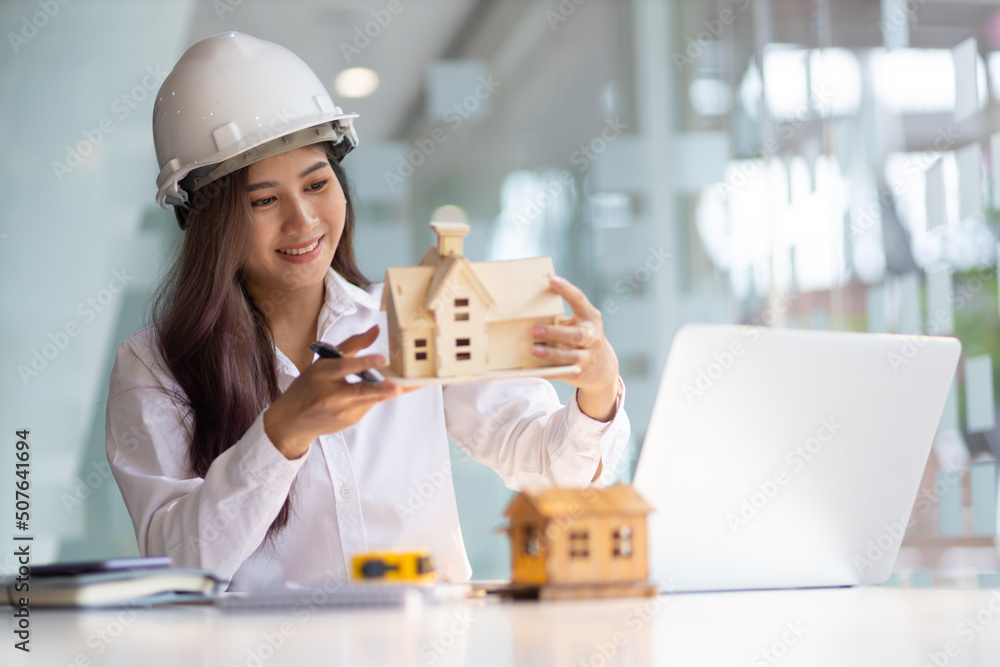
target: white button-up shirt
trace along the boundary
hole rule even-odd
[[[631,430],[623,406],[624,386],[619,377],[619,394],[614,418],[605,424],[582,414],[575,399],[562,407],[550,382],[535,378],[426,387],[373,406],[358,423],[340,432],[318,436],[304,456],[289,461],[265,435],[261,414],[234,445],[216,458],[203,478],[191,475],[186,458],[192,435],[184,408],[171,395],[184,395],[160,359],[152,326],[120,343],[110,380],[106,428],[106,453],[134,525],[141,555],[170,555],[176,566],[205,568],[230,581],[229,591],[294,583],[308,584],[348,579],[351,556],[371,550],[428,548],[442,578],[465,582],[472,575],[460,528],[451,472],[448,435],[473,458],[493,468],[510,489],[553,485],[588,486],[602,458],[604,471],[598,483],[607,483],[622,456]],[[336,344],[379,323],[378,341],[361,354],[389,354],[386,316],[380,310],[382,284],[373,285],[370,292],[353,285],[330,268],[326,277],[325,302],[318,319],[317,339]],[[293,513],[272,545],[262,541],[290,491]],[[283,392],[299,374],[294,364],[275,347],[279,388]]]

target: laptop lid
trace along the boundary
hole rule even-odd
[[[716,590],[833,586],[884,582],[891,573],[958,361],[962,345],[955,338],[793,330],[723,325],[688,325],[679,330],[672,343],[632,484],[657,509],[649,517],[650,577],[673,590]]]

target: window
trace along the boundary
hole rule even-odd
[[[470,360],[471,358],[471,353],[467,352],[460,352],[456,354],[456,359],[460,361],[465,360]]]
[[[416,352],[415,356],[416,360],[420,361],[428,359],[427,358],[427,353],[422,351],[420,352]]]
[[[456,313],[455,316],[455,321],[468,321],[469,319],[469,314],[467,313]]]
[[[468,338],[459,338],[461,339],[456,339],[456,346],[461,347],[466,347],[470,346],[470,339]]]
[[[455,298],[454,303],[455,307],[469,307],[469,302],[468,298]]]
[[[538,556],[541,552],[541,546],[538,527],[532,524],[528,524],[523,526],[522,530],[523,534],[522,545],[522,550],[525,555],[531,557]]]
[[[570,533],[570,557],[575,558],[580,557],[585,558],[589,557],[589,548],[588,543],[590,534],[586,531],[575,531]]]
[[[416,339],[415,342],[415,347],[422,348],[422,347],[426,347],[426,343],[427,343],[426,339]]]
[[[630,558],[633,552],[631,538],[632,534],[630,526],[622,526],[614,531],[612,536],[613,548],[613,556],[623,558]]]

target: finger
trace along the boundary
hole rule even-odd
[[[341,343],[338,347],[345,357],[352,357],[362,350],[370,346],[377,339],[379,330],[378,325],[373,325],[370,329],[363,333],[350,337]]]
[[[577,326],[565,326],[555,325],[537,326],[532,329],[533,336],[540,339],[564,344],[574,348],[591,347],[599,336],[594,326],[586,322]]]
[[[582,362],[586,357],[587,352],[583,350],[577,350],[565,349],[541,345],[533,345],[532,352],[534,356],[546,359],[560,365],[569,365],[574,364],[583,366]]]
[[[356,374],[368,369],[384,365],[387,361],[383,355],[364,355],[366,356],[337,359],[320,359],[314,365],[324,378],[331,381],[341,380],[349,375]]]
[[[564,298],[570,306],[574,314],[581,319],[591,320],[596,319],[595,315],[600,313],[591,303],[582,290],[565,279],[557,276],[550,276],[550,284],[555,292]]]
[[[389,380],[385,380],[382,384],[391,383],[395,386],[399,387],[401,394],[407,394],[424,388],[428,386],[427,384],[413,384],[407,383],[403,384],[399,383],[393,383]]]
[[[350,383],[345,383],[349,389],[349,393],[353,398],[357,398],[362,402],[377,403],[394,397],[403,394],[403,387],[387,381],[376,385],[372,385],[364,382]]]

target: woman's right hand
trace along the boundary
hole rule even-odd
[[[346,376],[386,364],[384,355],[354,356],[360,351],[371,345],[378,337],[378,325],[365,332],[351,337],[338,346],[344,355],[343,359],[320,359],[307,368],[265,412],[263,418],[265,432],[277,448],[289,459],[296,459],[305,454],[313,440],[320,435],[338,432],[358,422],[372,406],[407,392],[404,388],[387,380],[375,386],[361,381],[353,385],[345,380]]]

